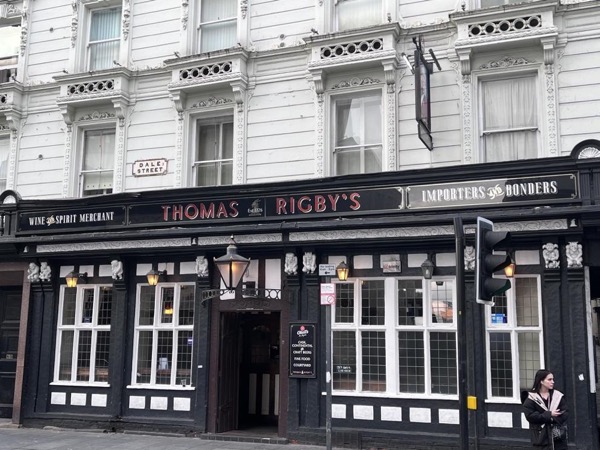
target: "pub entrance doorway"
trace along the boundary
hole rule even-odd
[[[280,344],[281,340],[280,313],[272,311],[221,312],[220,319],[219,366],[217,412],[217,432],[242,431],[254,434],[277,434],[280,408]]]

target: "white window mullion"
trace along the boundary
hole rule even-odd
[[[54,374],[53,379],[56,381],[60,379],[61,356],[62,342],[63,334],[65,330],[64,328],[59,328],[57,335],[55,355]],[[62,308],[59,308],[59,312],[62,311]]]
[[[425,354],[424,363],[425,367],[424,368],[425,378],[424,382],[425,386],[425,394],[430,395],[432,390],[431,383],[431,355],[430,338],[431,330],[424,330],[423,334],[424,338],[424,356]]]
[[[422,279],[423,301],[423,323],[424,327],[423,331],[424,362],[424,377],[425,395],[431,395],[431,367],[430,330],[432,324],[431,313],[431,294],[429,282],[428,280]]]
[[[362,363],[362,336],[361,329],[357,327],[355,332],[356,352],[356,386],[357,392],[363,392],[363,383],[362,376],[363,378]]]
[[[140,312],[141,294],[141,285],[137,285],[136,292],[136,302],[134,318],[135,322],[135,329],[133,347],[133,352],[132,359],[133,357],[131,379],[130,383],[133,385],[137,383],[138,364],[139,346],[139,336],[141,331],[139,323]]]
[[[89,382],[93,382],[97,380],[95,380],[95,371],[97,340],[97,330],[94,326],[91,331],[91,346],[90,351]]]
[[[386,350],[386,392],[390,395],[395,395],[398,391],[398,384],[399,370],[397,362],[398,349],[397,320],[397,300],[396,279],[392,277],[387,277],[384,284],[385,300],[385,328]]]
[[[72,368],[71,373],[71,382],[77,382],[78,366],[79,342],[80,329],[75,328],[74,332],[73,341],[72,364],[71,363]]]
[[[178,331],[175,327],[172,332],[172,336],[173,344],[172,348],[171,365],[171,379],[170,384],[174,386],[176,383],[178,352]]]
[[[151,373],[151,377],[150,384],[155,385],[156,383],[157,372],[158,364],[157,347],[158,349],[158,334],[159,330],[155,327],[152,332],[153,333],[152,346],[152,352]]]
[[[74,326],[72,363],[71,380],[73,382],[77,381],[78,365],[79,343],[79,337],[81,329],[82,323],[81,319],[83,311],[83,291],[81,287],[77,287],[76,295],[75,308]]]
[[[489,357],[491,354],[491,350],[490,335],[492,334],[490,330],[490,322],[489,318],[491,315],[491,307],[486,305],[484,308],[486,332],[485,347],[485,355],[487,355],[485,363],[486,366],[487,380],[490,380],[486,383],[487,391],[487,399],[492,398],[491,372],[491,358]]]
[[[356,357],[356,387],[355,385],[356,392],[362,392],[362,339],[360,326],[361,322],[362,307],[361,303],[362,299],[361,297],[360,280],[358,279],[353,280],[354,316],[353,327],[355,335]]]

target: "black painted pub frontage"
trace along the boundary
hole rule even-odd
[[[531,386],[537,368],[550,368],[570,404],[569,439],[572,449],[598,449],[595,358],[598,334],[594,300],[600,297],[600,159],[572,157],[350,176],[282,183],[113,194],[82,199],[26,200],[11,190],[1,194],[0,327],[1,415],[25,426],[154,430],[218,438],[224,431],[252,437],[258,428],[271,430],[275,439],[324,444],[326,435],[326,343],[331,340],[332,437],[334,446],[353,448],[458,448],[460,441],[459,366],[465,362],[467,395],[474,397],[467,413],[470,448],[529,448],[528,425],[521,412],[521,392]],[[474,302],[475,226],[478,215],[494,222],[496,229],[512,233],[505,250],[517,265],[510,289],[489,306]],[[240,255],[251,260],[249,267],[235,291],[226,290],[213,261],[225,253],[233,235]],[[461,218],[465,241],[457,259],[454,219]],[[344,261],[350,269],[347,281],[339,281],[333,269]],[[465,342],[458,342],[458,314],[465,315]],[[433,277],[424,279],[423,262],[433,262]],[[465,361],[459,361],[459,344],[465,344]],[[462,311],[456,292],[465,292]],[[148,272],[155,275],[156,285],[149,283]]]

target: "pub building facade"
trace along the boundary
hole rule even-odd
[[[251,438],[256,427],[271,427],[273,439],[324,443],[326,421],[326,343],[332,339],[332,437],[334,445],[358,448],[444,445],[446,449],[459,446],[459,417],[457,269],[464,272],[467,394],[476,397],[476,409],[468,410],[468,438],[483,448],[529,448],[529,434],[520,403],[521,392],[531,386],[536,369],[550,367],[569,402],[569,443],[576,449],[598,449],[595,397],[595,328],[590,295],[598,295],[600,170],[599,158],[581,158],[578,150],[570,157],[467,166],[451,171],[437,169],[253,185],[242,192],[233,187],[178,189],[60,200],[23,200],[15,190],[2,193],[3,284],[21,271],[22,281],[11,294],[21,302],[21,328],[12,343],[18,346],[14,409],[25,426],[55,425],[113,430],[152,429],[217,438],[229,430]],[[510,231],[512,240],[505,250],[517,264],[511,288],[490,306],[474,302],[475,226],[478,215],[493,221],[497,230]],[[251,260],[247,271],[234,291],[228,290],[215,266],[234,235],[237,254]],[[464,261],[457,267],[453,220],[460,216],[464,225]],[[344,261],[349,268],[348,279],[342,282],[328,270]],[[424,261],[433,262],[431,279],[424,279]],[[327,295],[329,282],[335,284],[334,299]],[[331,323],[325,323],[329,307]]]
[[[598,449],[595,353],[597,339],[599,179],[600,128],[598,106],[600,2],[588,0],[432,0],[298,0],[293,2],[253,0],[0,0],[0,415],[25,426],[97,427],[105,430],[152,429],[225,439],[229,431],[256,438],[257,427],[270,427],[273,439],[323,443],[330,410],[333,444],[350,448],[457,447],[465,413],[459,392],[471,396],[467,430],[472,444],[484,448],[528,448],[528,432],[519,399],[540,366],[552,369],[571,406],[569,438],[572,449]],[[489,307],[474,302],[475,222],[480,215],[513,235],[506,251],[517,265],[511,288]],[[214,267],[234,236],[237,254],[251,262],[239,285],[231,292]],[[331,398],[326,393],[326,344],[331,344]],[[349,278],[339,280],[334,269],[344,261]],[[457,248],[456,219],[462,220],[464,240]],[[457,317],[465,318],[466,337],[460,338]]]

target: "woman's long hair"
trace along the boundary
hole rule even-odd
[[[539,393],[539,390],[541,386],[542,381],[550,374],[553,373],[550,371],[545,369],[541,369],[536,372],[536,373],[533,386],[531,391]]]

